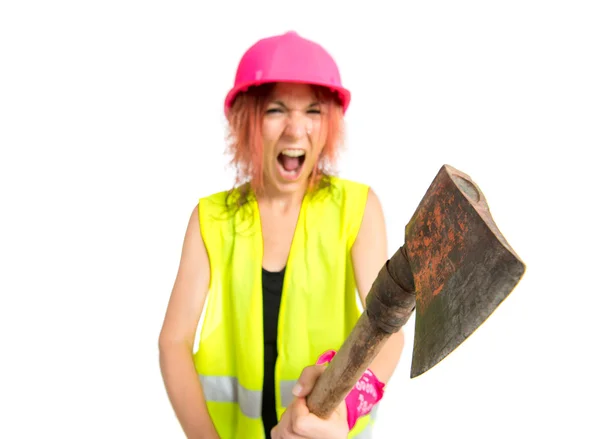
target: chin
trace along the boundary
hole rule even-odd
[[[293,181],[287,180],[282,180],[281,178],[277,178],[276,182],[276,186],[278,191],[284,193],[291,193],[303,190],[307,187],[308,183],[308,176],[301,176]]]

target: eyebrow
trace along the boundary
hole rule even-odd
[[[287,106],[280,100],[276,100],[271,103],[276,104],[285,108],[287,108]],[[321,102],[317,101],[313,102],[307,107],[309,108],[321,105]]]

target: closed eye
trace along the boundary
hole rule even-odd
[[[266,114],[271,114],[282,113],[286,111],[284,108],[280,107],[271,107],[266,110]],[[317,107],[313,107],[306,110],[307,114],[310,114],[317,115],[322,113],[321,109]]]

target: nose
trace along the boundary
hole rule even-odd
[[[300,138],[306,135],[309,135],[312,131],[312,121],[305,115],[300,111],[290,111],[288,115],[285,130],[286,135],[295,138]]]

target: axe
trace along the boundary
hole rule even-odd
[[[415,310],[415,331],[411,371],[411,378],[419,376],[443,360],[481,325],[518,284],[525,271],[525,265],[506,241],[493,220],[483,193],[467,174],[445,164],[439,171],[405,228],[405,242],[382,267],[366,298],[366,308],[348,337],[316,383],[306,402],[310,412],[322,418],[328,417],[343,400],[374,359],[390,335],[400,330]]]

